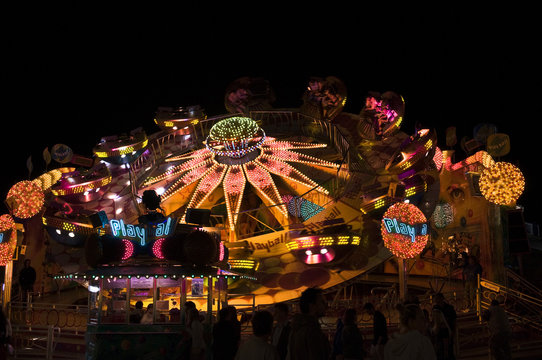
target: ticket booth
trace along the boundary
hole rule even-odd
[[[188,268],[181,266],[105,266],[83,273],[63,275],[57,278],[67,278],[84,283],[88,290],[89,315],[86,335],[87,349],[87,359],[120,358],[131,356],[138,357],[167,356],[161,358],[177,358],[184,352],[188,333],[185,328],[184,304],[188,301],[194,302],[201,315],[202,322],[207,331],[211,331],[216,315],[225,301],[227,292],[227,283],[245,275],[219,269],[215,267]],[[148,321],[142,324],[141,317],[146,311]],[[140,308],[135,307],[140,302]]]

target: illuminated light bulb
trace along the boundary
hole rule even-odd
[[[324,255],[324,254],[328,253],[328,250],[326,248],[322,248],[321,250],[320,248],[320,254]]]
[[[305,253],[307,256],[311,256],[313,254],[311,250],[306,250]]]
[[[123,208],[119,208],[117,209],[116,209],[115,213],[118,215],[122,213],[123,212]]]
[[[72,238],[76,236],[75,235],[73,232],[69,232],[68,235],[68,236]]]
[[[164,187],[160,187],[156,189],[155,190],[155,191],[157,195],[161,195],[165,192],[165,188]]]
[[[523,192],[525,185],[525,180],[523,174],[517,167],[510,163],[504,162],[496,162],[490,167],[485,169],[480,176],[479,183],[480,190],[483,196],[490,202],[499,205],[511,205],[520,197]]]
[[[56,233],[60,235],[62,233],[60,229],[56,229],[56,231],[55,229]]]

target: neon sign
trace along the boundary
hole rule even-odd
[[[150,241],[157,238],[165,237],[174,232],[174,229],[177,223],[175,218],[168,217],[161,223],[150,225],[141,225],[125,224],[123,220],[118,220],[114,219],[110,220],[111,231],[113,236],[125,239],[134,239],[139,241],[141,246],[145,246]]]
[[[402,222],[398,222],[396,218],[384,218],[383,223],[385,228],[388,233],[392,233],[410,236],[412,244],[416,241],[416,236],[421,235],[427,235],[428,228],[426,223],[411,225]]]

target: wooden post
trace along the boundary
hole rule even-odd
[[[208,280],[208,287],[207,306],[207,320],[208,324],[212,324],[212,312],[213,292],[213,277],[209,275]]]
[[[407,263],[408,263],[407,259],[399,258],[398,259],[398,263],[399,281],[400,297],[402,301],[406,300],[407,290]]]
[[[6,313],[7,315],[7,306],[11,301],[12,276],[13,270],[13,261],[11,260],[6,263],[5,268],[4,281],[4,285],[2,303],[2,309],[5,315]]]

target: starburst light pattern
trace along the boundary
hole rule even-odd
[[[243,135],[243,146],[223,146],[215,140],[212,144],[197,150],[167,159],[168,163],[176,162],[179,164],[170,166],[159,174],[146,179],[143,186],[150,187],[165,183],[165,189],[161,197],[162,203],[166,202],[180,192],[189,193],[186,203],[188,208],[197,208],[205,206],[205,202],[216,189],[222,189],[225,201],[230,229],[235,228],[243,199],[248,184],[265,204],[273,207],[286,217],[288,216],[288,209],[276,184],[272,174],[290,184],[295,184],[294,188],[300,195],[312,189],[325,195],[329,195],[329,191],[294,166],[302,164],[322,170],[339,168],[337,164],[299,152],[298,150],[324,148],[327,144],[290,141],[281,141],[269,136],[258,136],[263,132],[247,119],[242,125],[250,129],[249,135],[253,137]],[[227,129],[227,118],[214,125],[220,129]]]

